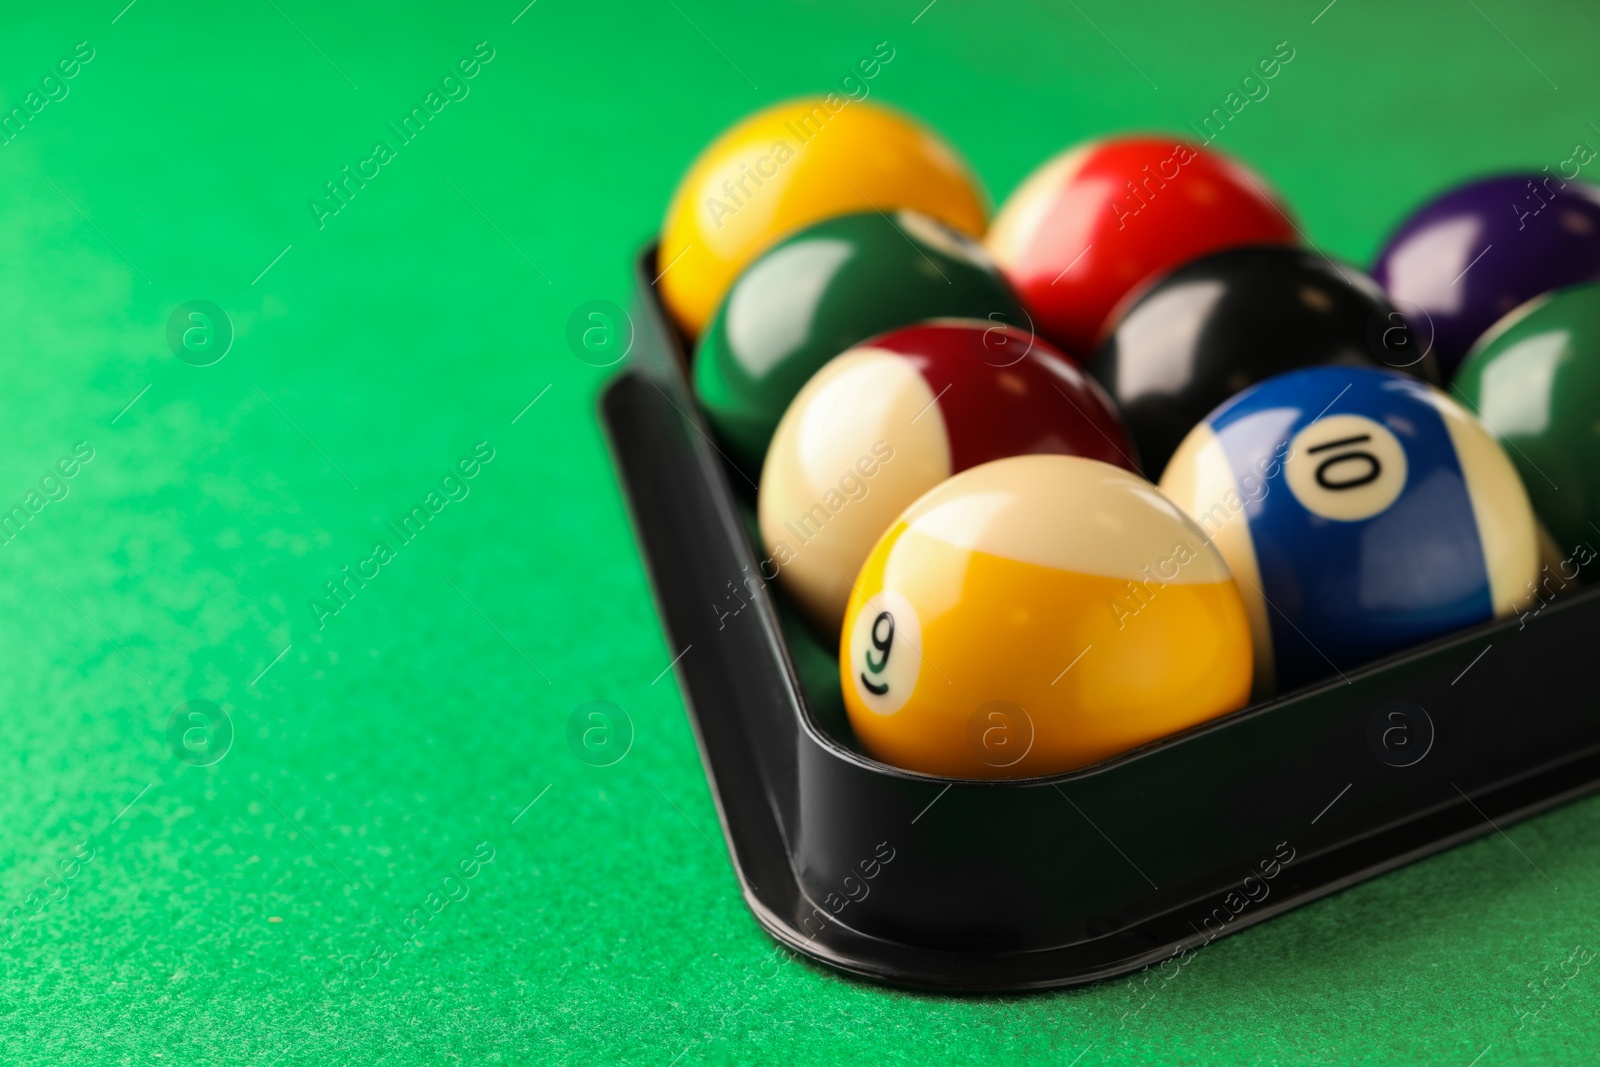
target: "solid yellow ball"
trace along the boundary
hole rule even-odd
[[[763,110],[732,127],[705,149],[683,179],[669,206],[658,250],[659,289],[674,318],[689,335],[698,335],[741,270],[776,239],[812,223],[840,215],[868,211],[918,210],[974,237],[982,237],[987,217],[985,198],[965,163],[943,139],[896,110],[834,94],[782,103]]]

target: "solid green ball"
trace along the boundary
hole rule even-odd
[[[1536,511],[1564,557],[1581,544],[1600,542],[1600,282],[1563,290],[1535,299],[1508,314],[1480,338],[1452,384],[1503,446],[1520,473]]]
[[[735,282],[699,343],[693,373],[697,399],[736,461],[758,471],[770,440],[786,408],[813,373],[839,353],[880,332],[932,317],[984,318],[1028,329],[1029,319],[993,262],[975,241],[937,221],[907,210],[836,217],[796,232],[764,253]]]

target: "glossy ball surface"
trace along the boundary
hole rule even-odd
[[[1157,478],[1186,434],[1216,407],[1248,386],[1291,369],[1326,364],[1403,368],[1429,380],[1437,380],[1432,358],[1413,339],[1407,324],[1374,281],[1353,268],[1331,262],[1319,253],[1286,246],[1253,246],[1217,252],[1179,267],[1143,290],[1120,315],[1089,368],[1113,398],[1140,450],[1147,477]]]
[[[1600,284],[1587,284],[1535,299],[1490,329],[1464,363],[1453,386],[1470,409],[1480,413],[1487,430],[1505,445],[1507,454],[1520,473],[1537,514],[1555,540],[1561,557],[1570,557],[1579,544],[1600,544],[1600,391]]]
[[[674,319],[692,337],[703,328],[736,276],[761,252],[784,235],[825,218],[868,210],[916,209],[976,238],[983,234],[987,216],[986,199],[965,163],[941,137],[894,109],[836,96],[803,98],[769,107],[731,127],[701,153],[681,182],[669,206],[658,250],[659,288]]]
[[[864,565],[848,604],[840,644],[841,683],[852,728],[867,751],[887,763],[919,772],[973,778],[1014,778],[1059,773],[1089,764],[1240,707],[1249,695],[1252,653],[1245,608],[1221,557],[1177,508],[1146,481],[1117,467],[1073,456],[1022,456],[988,463],[958,474],[917,500],[886,532]]]
[[[1342,673],[1378,657],[1515,610],[1539,566],[1536,526],[1523,485],[1503,451],[1466,410],[1434,387],[1395,372],[1326,366],[1296,371],[1260,383],[1222,406],[1184,440],[1161,479],[1161,488],[1198,523],[1227,560],[1250,612],[1259,697]]]
[[[693,380],[698,400],[735,460],[757,471],[783,412],[812,374],[845,349],[886,330],[933,317],[955,316],[1022,324],[1028,320],[1009,287],[978,243],[926,216],[904,211],[886,215],[873,212],[830,219],[794,234],[763,254],[741,275],[702,338],[694,359]]]
[[[1568,182],[1542,174],[1516,174],[1485,179],[1452,189],[1421,207],[1403,222],[1379,254],[1372,273],[1420,335],[1432,334],[1432,346],[1444,379],[1448,382],[1477,338],[1503,316],[1530,299],[1552,290],[1600,278],[1600,188],[1584,182]]]
[[[785,413],[768,450],[759,485],[758,513],[763,542],[781,583],[820,632],[836,637],[853,581],[877,540],[906,507],[952,474],[1007,456],[1054,453],[1083,456],[1133,469],[1132,448],[1105,393],[1081,369],[1047,344],[1014,327],[973,320],[934,320],[878,336],[834,358],[809,380]]]
[[[1206,253],[1238,245],[1295,242],[1297,234],[1286,211],[1261,177],[1222,154],[1168,138],[1127,137],[1088,142],[1048,161],[1021,184],[1002,205],[985,243],[1022,297],[1041,332],[1080,359],[1093,352],[1107,319],[1124,296],[1146,280]]]

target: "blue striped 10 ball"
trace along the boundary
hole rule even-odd
[[[1257,698],[1320,679],[1437,636],[1513,612],[1532,587],[1539,565],[1537,526],[1523,484],[1501,448],[1468,412],[1436,388],[1393,372],[1349,367],[1320,367],[1280,375],[1246,390],[1212,412],[1183,442],[1161,478],[1161,488],[1200,525],[1228,562],[1249,611],[1255,653]]]

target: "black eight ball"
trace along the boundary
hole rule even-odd
[[[1397,369],[1436,383],[1438,379],[1426,325],[1408,324],[1369,277],[1352,267],[1331,261],[1319,253],[1290,246],[1234,248],[1199,258],[1175,269],[1128,300],[1089,368],[1115,401],[1145,465],[1143,474],[1155,481],[1188,431],[1235,393],[1276,374],[1314,365],[1339,364]]]

